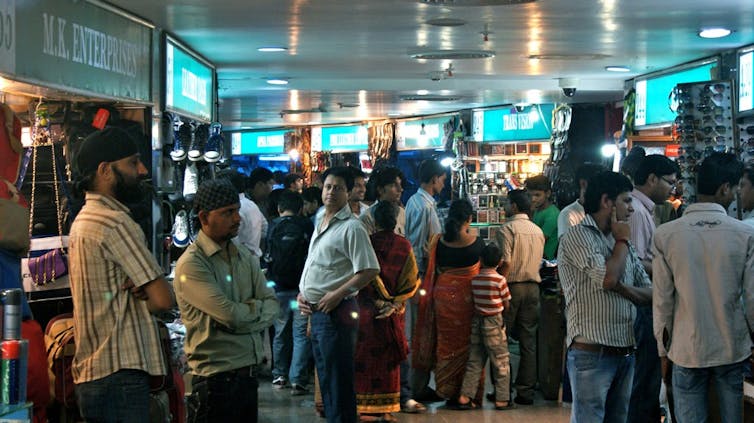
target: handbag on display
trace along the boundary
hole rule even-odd
[[[28,265],[30,277],[33,283],[38,286],[49,284],[68,273],[67,253],[63,238],[63,227],[62,223],[63,215],[60,202],[59,191],[59,184],[64,183],[60,180],[60,172],[57,166],[54,145],[48,133],[44,134],[45,129],[40,130],[44,133],[39,137],[34,137],[35,141],[32,147],[32,173],[30,207],[30,215],[28,233],[31,237],[34,223],[34,217],[38,148],[53,148],[52,155],[54,198],[56,209],[56,220],[60,242],[60,247],[52,249],[36,257],[28,256]]]

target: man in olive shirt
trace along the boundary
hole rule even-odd
[[[192,380],[193,392],[198,401],[197,422],[256,422],[258,409],[256,366],[264,357],[263,346],[260,331],[270,326],[278,313],[279,307],[273,290],[268,287],[257,257],[234,240],[240,224],[238,191],[226,180],[209,180],[200,186],[194,201],[201,227],[196,242],[189,247],[177,262],[175,286],[177,300],[186,329],[185,349],[193,376]]]

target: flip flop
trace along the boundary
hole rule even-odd
[[[410,399],[403,403],[401,407],[401,412],[410,414],[414,414],[423,413],[427,411],[427,407],[421,403],[413,399]]]
[[[503,411],[507,410],[514,409],[516,408],[515,403],[512,401],[508,401],[508,404],[505,406],[501,406],[495,405],[495,409],[498,410]]]
[[[455,404],[452,405],[452,409],[464,411],[478,408],[478,405],[472,400],[469,401],[465,403],[461,403],[456,401]]]

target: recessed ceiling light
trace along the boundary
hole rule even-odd
[[[606,71],[615,72],[630,72],[630,68],[625,66],[606,66],[605,69]]]
[[[721,38],[730,35],[732,31],[730,29],[719,27],[713,28],[706,28],[699,31],[698,35],[703,38]]]
[[[428,92],[430,91],[422,89],[417,91],[417,95],[424,96],[430,93]]]
[[[259,53],[260,52],[282,52],[287,51],[287,47],[275,46],[267,46],[258,48]]]
[[[269,84],[276,85],[286,85],[290,82],[286,79],[278,79],[274,78],[272,79],[267,79],[267,83]]]

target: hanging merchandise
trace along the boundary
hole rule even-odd
[[[728,152],[735,153],[738,149],[736,132],[739,128],[733,124],[732,116],[731,81],[708,81],[710,82],[679,84],[671,91],[669,98],[669,106],[677,116],[674,122],[675,143],[680,145],[677,161],[681,171],[685,203],[690,204],[696,202],[696,177],[697,167],[706,157],[715,152]]]
[[[555,181],[553,185],[553,192],[556,198],[560,198],[573,184],[573,175],[566,175],[567,171],[562,173],[560,164],[568,158],[569,154],[570,146],[568,142],[568,132],[570,128],[572,112],[572,108],[566,104],[560,104],[553,110],[552,121],[552,132],[550,141],[551,149],[551,155],[545,164],[543,173],[552,181]]]
[[[47,107],[40,101],[36,107],[34,124],[32,130],[32,172],[30,204],[30,216],[28,229],[29,237],[33,233],[34,212],[36,200],[37,174],[37,161],[39,149],[46,148],[52,149],[52,170],[57,229],[60,245],[35,257],[31,257],[31,251],[27,259],[27,263],[31,280],[35,286],[42,286],[52,282],[68,273],[67,254],[63,237],[63,214],[60,203],[59,188],[61,184],[61,174],[57,164],[54,143],[51,134]]]
[[[389,160],[394,138],[394,130],[395,126],[392,122],[386,121],[388,122],[377,122],[372,124],[369,128],[369,148],[368,153],[372,163],[376,163],[380,159],[385,160]]]
[[[21,134],[21,124],[18,118],[6,104],[0,102],[0,121],[2,125],[0,129],[0,249],[15,253],[24,253],[29,247],[29,235],[25,225],[19,223],[29,221],[29,209],[26,201],[16,188],[16,183],[21,163],[23,148],[20,140]]]

